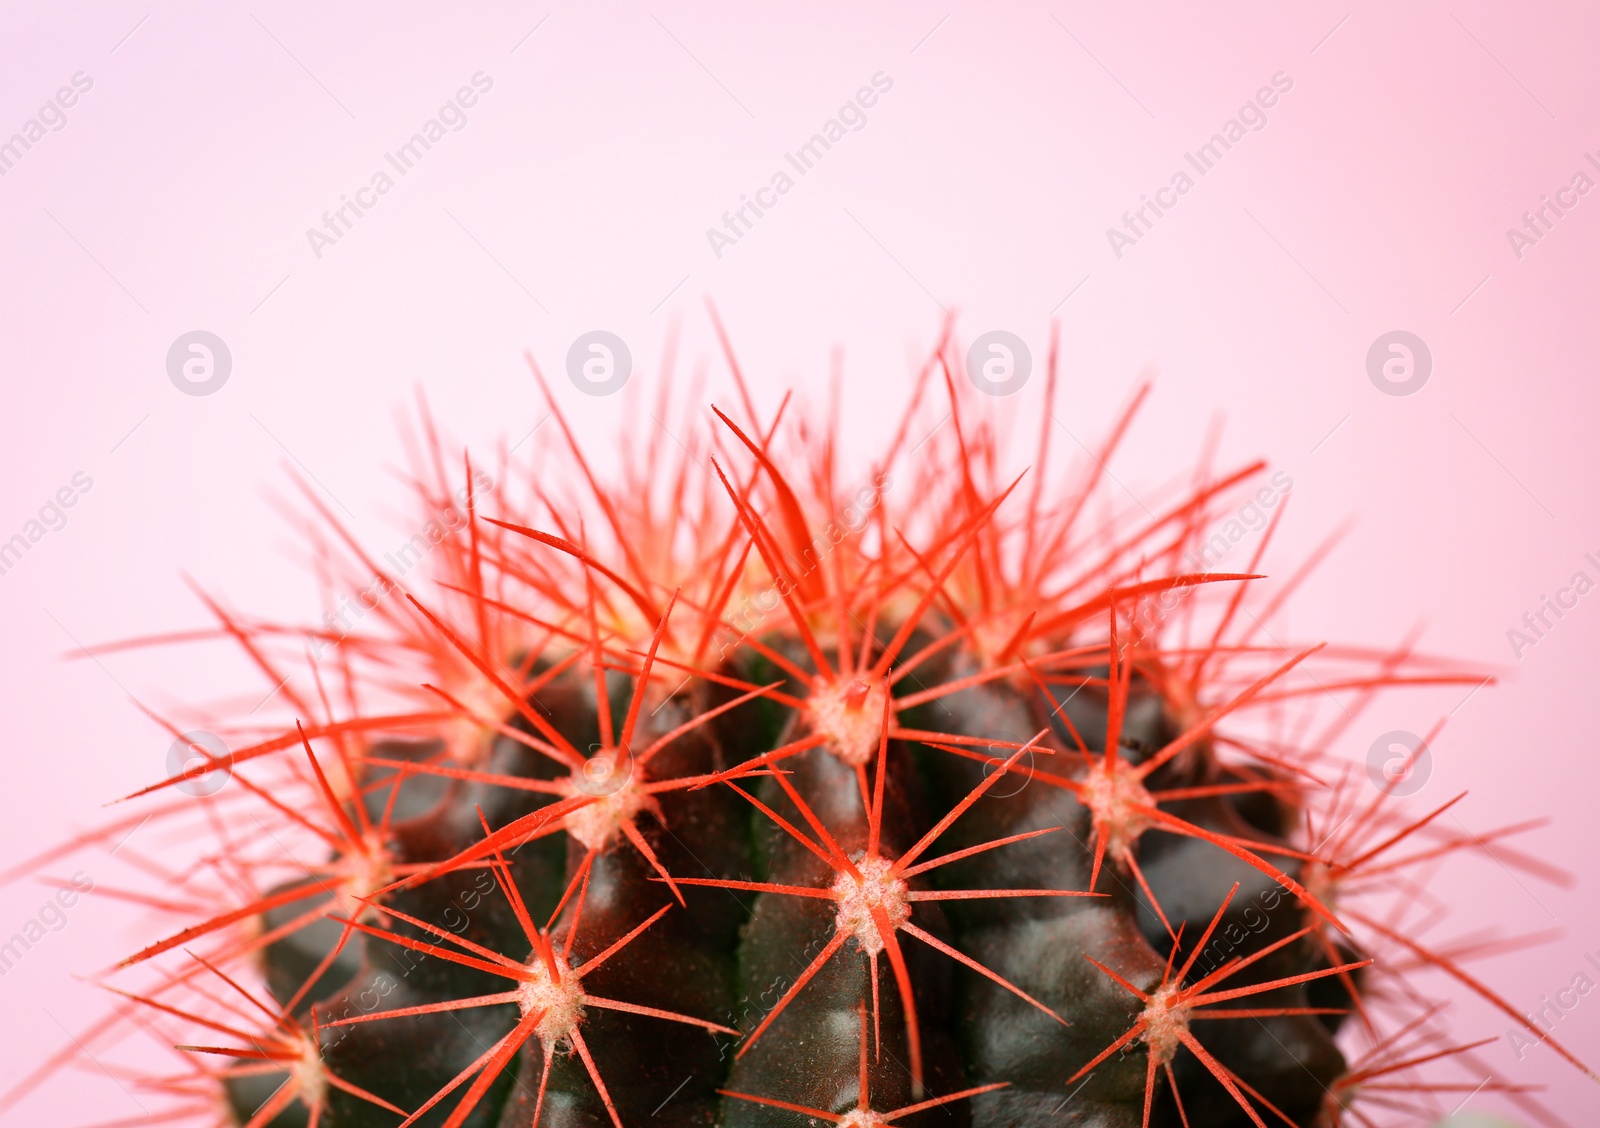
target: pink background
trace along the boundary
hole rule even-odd
[[[10,135],[79,70],[94,86],[0,182],[0,262],[6,263],[0,541],[81,470],[94,486],[0,584],[0,673],[6,720],[0,859],[16,859],[100,817],[99,803],[164,775],[167,738],[131,705],[255,701],[254,674],[221,648],[118,654],[99,664],[59,660],[71,646],[204,622],[181,572],[261,615],[308,619],[317,599],[269,493],[287,494],[285,464],[298,463],[375,546],[403,539],[386,515],[401,499],[394,413],[421,386],[449,432],[478,449],[527,432],[542,410],[520,354],[532,347],[594,450],[655,394],[653,363],[673,317],[683,321],[685,358],[714,360],[700,298],[715,298],[765,402],[824,373],[833,346],[845,349],[846,432],[877,441],[908,386],[907,351],[929,345],[948,306],[968,339],[992,327],[1021,333],[1041,362],[1051,312],[1062,321],[1066,427],[1087,442],[1102,432],[1141,368],[1159,372],[1155,394],[1114,470],[1135,494],[1190,466],[1207,419],[1226,413],[1225,458],[1266,457],[1293,476],[1295,500],[1269,563],[1284,572],[1345,517],[1356,529],[1304,591],[1289,619],[1297,634],[1389,646],[1421,621],[1426,648],[1505,668],[1495,688],[1391,695],[1344,743],[1354,758],[1384,729],[1424,730],[1454,708],[1421,803],[1472,789],[1457,811],[1474,828],[1550,815],[1526,845],[1580,877],[1571,891],[1518,880],[1488,861],[1450,866],[1436,887],[1456,908],[1441,937],[1497,923],[1512,931],[1564,930],[1545,948],[1486,961],[1478,969],[1524,1008],[1569,983],[1600,944],[1594,745],[1600,594],[1592,594],[1517,662],[1505,633],[1600,549],[1594,254],[1600,243],[1600,194],[1587,197],[1519,261],[1504,235],[1600,148],[1599,12],[1584,4],[1335,4],[1059,5],[827,4],[764,14],[705,5],[473,5],[471,15],[418,4],[258,4],[8,4],[0,12],[0,138]],[[0,983],[0,1083],[19,1076],[105,1005],[74,978],[134,946],[136,915],[92,898]],[[1120,261],[1104,234],[1279,70],[1295,84],[1252,132]],[[879,70],[894,88],[741,242],[716,258],[704,234]],[[494,85],[432,153],[319,261],[305,235],[478,70]],[[560,378],[568,343],[599,326],[630,341],[639,369],[622,396],[588,399]],[[87,1073],[9,1113],[5,1124],[66,1123],[139,1111],[105,1075]],[[1543,1049],[1518,1062],[1503,1039],[1483,1055],[1581,1124],[1600,1092]],[[1435,370],[1418,395],[1386,397],[1368,381],[1364,357],[1376,335],[1399,327],[1428,341]],[[218,333],[233,350],[232,379],[212,397],[180,395],[164,371],[170,342],[195,327]],[[1600,1062],[1600,996],[1561,1021],[1556,1036]],[[49,891],[27,881],[0,890],[0,936],[33,916]],[[1461,997],[1452,1019],[1462,1038],[1503,1035],[1505,1018]],[[1042,379],[1018,395],[1036,418]]]

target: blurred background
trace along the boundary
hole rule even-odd
[[[1031,376],[993,408],[1038,422],[1050,321],[1062,334],[1058,450],[1095,445],[1146,370],[1156,387],[1113,467],[1117,487],[1136,497],[1188,470],[1219,417],[1222,462],[1265,458],[1291,477],[1293,501],[1266,563],[1284,575],[1347,518],[1355,525],[1291,606],[1294,635],[1389,647],[1420,627],[1423,648],[1499,668],[1497,685],[1391,694],[1348,733],[1341,751],[1357,762],[1389,730],[1425,731],[1444,717],[1418,810],[1469,790],[1453,812],[1474,829],[1549,817],[1522,847],[1578,877],[1572,888],[1542,884],[1483,859],[1450,864],[1430,889],[1454,908],[1435,939],[1487,929],[1559,933],[1549,944],[1474,964],[1516,1007],[1555,1014],[1555,1036],[1588,1061],[1600,1061],[1600,995],[1547,1009],[1582,973],[1600,981],[1594,681],[1600,662],[1600,494],[1594,256],[1600,241],[1600,9],[1571,3],[1121,5],[908,3],[759,12],[702,4],[309,5],[8,3],[0,12],[0,341],[0,683],[5,718],[0,859],[11,862],[102,818],[101,803],[165,776],[169,737],[133,704],[246,711],[273,688],[221,646],[138,651],[68,662],[77,646],[207,623],[185,575],[241,610],[301,622],[321,609],[280,506],[296,471],[364,542],[380,550],[405,540],[397,419],[421,389],[452,442],[486,452],[527,437],[546,410],[521,354],[530,349],[599,466],[651,429],[661,349],[678,325],[682,370],[706,370],[706,399],[731,396],[703,300],[716,302],[762,406],[793,388],[820,403],[834,349],[842,350],[845,449],[877,450],[948,313],[962,340],[1011,333],[1034,360]],[[79,980],[143,941],[137,909],[90,896],[0,977],[0,1087],[24,1075],[104,1009],[103,995]],[[1459,1038],[1496,1038],[1480,1056],[1575,1123],[1587,1123],[1598,1089],[1544,1048],[1518,1050],[1505,1017],[1440,979]],[[87,1071],[0,1117],[18,1125],[138,1116],[116,1077]],[[566,374],[573,342],[598,329],[626,343],[633,367],[616,394],[590,395]],[[37,919],[52,890],[27,880],[0,889],[0,940]],[[1506,1108],[1483,1093],[1465,1111]]]

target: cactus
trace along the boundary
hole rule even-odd
[[[1382,689],[1483,679],[1412,653],[1288,647],[1259,625],[1283,597],[1244,613],[1281,506],[1238,571],[1189,567],[1212,519],[1261,469],[1199,476],[1161,511],[1097,516],[1106,463],[1143,392],[1074,485],[1049,472],[1047,420],[1030,480],[1001,480],[1004,445],[959,394],[941,341],[889,446],[850,490],[827,431],[784,431],[749,405],[673,456],[657,440],[619,489],[601,485],[556,406],[558,470],[531,477],[525,503],[469,462],[454,470],[430,425],[418,460],[428,584],[362,551],[309,489],[331,590],[361,593],[297,636],[311,647],[310,676],[290,677],[277,628],[212,609],[285,697],[294,723],[248,733],[139,795],[148,804],[205,773],[231,773],[224,793],[159,809],[220,811],[236,876],[254,884],[124,961],[160,971],[119,1010],[177,1030],[191,1070],[146,1084],[203,1117],[218,1092],[234,1122],[247,1126],[789,1126],[1360,1125],[1364,1099],[1381,1115],[1485,1087],[1539,1108],[1507,1081],[1422,1084],[1416,1071],[1472,1056],[1440,1028],[1425,995],[1385,961],[1433,969],[1529,1023],[1463,967],[1468,954],[1426,948],[1373,906],[1415,865],[1480,846],[1348,771],[1302,724],[1322,695],[1345,694],[1350,715]],[[942,368],[949,423],[917,442],[918,405]],[[270,866],[242,810],[274,841],[294,839],[301,870]]]

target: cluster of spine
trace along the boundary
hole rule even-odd
[[[274,648],[290,633],[216,609],[222,627],[283,690],[294,724],[234,735],[233,749],[147,790],[164,818],[203,810],[222,840],[223,903],[124,962],[161,970],[118,1009],[180,1045],[186,1071],[140,1082],[175,1102],[163,1118],[228,1116],[245,1128],[691,1126],[1300,1126],[1424,1123],[1451,1094],[1490,1087],[1541,1110],[1509,1081],[1473,1085],[1482,1062],[1440,1028],[1436,1005],[1390,964],[1444,974],[1527,1024],[1462,965],[1472,952],[1426,947],[1375,905],[1424,864],[1495,841],[1499,860],[1553,877],[1492,834],[1454,835],[1428,809],[1412,816],[1327,751],[1372,697],[1389,686],[1481,681],[1415,654],[1285,648],[1260,627],[1285,593],[1241,615],[1271,529],[1238,573],[1181,572],[1215,511],[1260,469],[1200,476],[1161,512],[1090,519],[1111,442],[1071,486],[1053,484],[1042,439],[1031,484],[998,480],[1003,444],[972,421],[945,369],[951,426],[918,443],[916,401],[861,489],[845,489],[829,436],[780,458],[779,421],[723,415],[671,466],[653,442],[622,489],[604,489],[566,430],[565,475],[536,474],[526,503],[469,464],[450,468],[429,429],[418,484],[428,513],[455,516],[428,539],[436,587],[411,586],[363,553],[317,500],[331,585],[379,592],[358,627],[331,614],[311,632],[312,673],[297,685]],[[1317,699],[1339,693],[1341,720],[1313,737],[1301,723]],[[179,798],[172,789],[223,769],[231,778],[216,796]],[[286,872],[283,839],[321,858]],[[1419,1079],[1439,1065],[1464,1064],[1460,1082]],[[941,344],[918,385],[918,398],[952,350]],[[535,483],[555,480],[589,491],[579,500]],[[199,868],[170,879],[194,900]]]

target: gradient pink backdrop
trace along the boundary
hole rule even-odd
[[[825,4],[765,15],[711,5],[473,5],[470,14],[417,4],[310,5],[8,3],[0,13],[0,139],[18,129],[79,70],[94,80],[66,120],[0,179],[0,258],[6,268],[0,541],[81,470],[94,480],[69,517],[0,580],[0,673],[6,716],[0,859],[14,859],[99,817],[99,803],[163,775],[167,739],[129,703],[254,701],[258,680],[221,650],[120,654],[98,663],[60,660],[72,646],[204,622],[183,572],[245,609],[292,619],[315,613],[315,592],[268,497],[298,462],[373,545],[400,539],[384,515],[401,499],[394,414],[420,385],[450,433],[480,449],[531,428],[541,410],[520,354],[528,346],[556,373],[575,334],[602,326],[630,341],[640,369],[622,396],[588,399],[558,378],[558,393],[593,446],[612,440],[629,398],[654,397],[653,363],[672,318],[684,324],[686,359],[713,359],[700,298],[716,299],[765,402],[822,374],[835,344],[845,349],[846,431],[878,438],[908,386],[907,349],[927,347],[947,306],[968,338],[993,327],[1021,333],[1041,359],[1052,312],[1062,321],[1066,426],[1090,442],[1146,366],[1159,372],[1156,392],[1114,470],[1135,494],[1188,467],[1209,418],[1226,413],[1225,457],[1266,457],[1293,475],[1295,502],[1269,562],[1283,572],[1347,516],[1357,527],[1294,605],[1295,633],[1389,646],[1421,621],[1425,647],[1508,669],[1492,689],[1393,695],[1345,741],[1352,757],[1385,728],[1424,729],[1453,709],[1424,799],[1472,791],[1456,811],[1474,828],[1550,815],[1530,844],[1580,877],[1571,891],[1536,885],[1484,861],[1449,867],[1437,887],[1458,909],[1441,931],[1562,929],[1557,942],[1479,968],[1522,1007],[1567,984],[1599,944],[1594,678],[1600,665],[1600,594],[1591,595],[1517,662],[1505,634],[1600,547],[1595,251],[1600,245],[1600,194],[1587,197],[1519,261],[1504,234],[1600,150],[1600,11],[1581,4],[1278,4],[1134,5]],[[131,913],[92,898],[0,983],[0,1086],[36,1063],[105,1004],[75,978],[132,947]],[[1119,261],[1104,234],[1279,70],[1295,83],[1267,119]],[[879,70],[894,89],[740,244],[715,257],[704,234]],[[319,260],[305,235],[478,70],[494,86],[423,162]],[[18,1125],[137,1114],[117,1084],[92,1072],[56,1085],[3,1120]],[[1386,397],[1367,380],[1365,354],[1376,335],[1399,327],[1428,341],[1435,371],[1418,395]],[[1503,1039],[1484,1055],[1581,1124],[1600,1091],[1541,1049],[1519,1063]],[[200,327],[230,344],[235,371],[218,395],[182,396],[164,371],[172,339]],[[1600,1062],[1600,998],[1563,1018],[1557,1037]],[[0,890],[0,935],[34,915],[48,890],[26,882]],[[1503,1035],[1508,1022],[1468,997],[1452,1013],[1462,1037]]]

